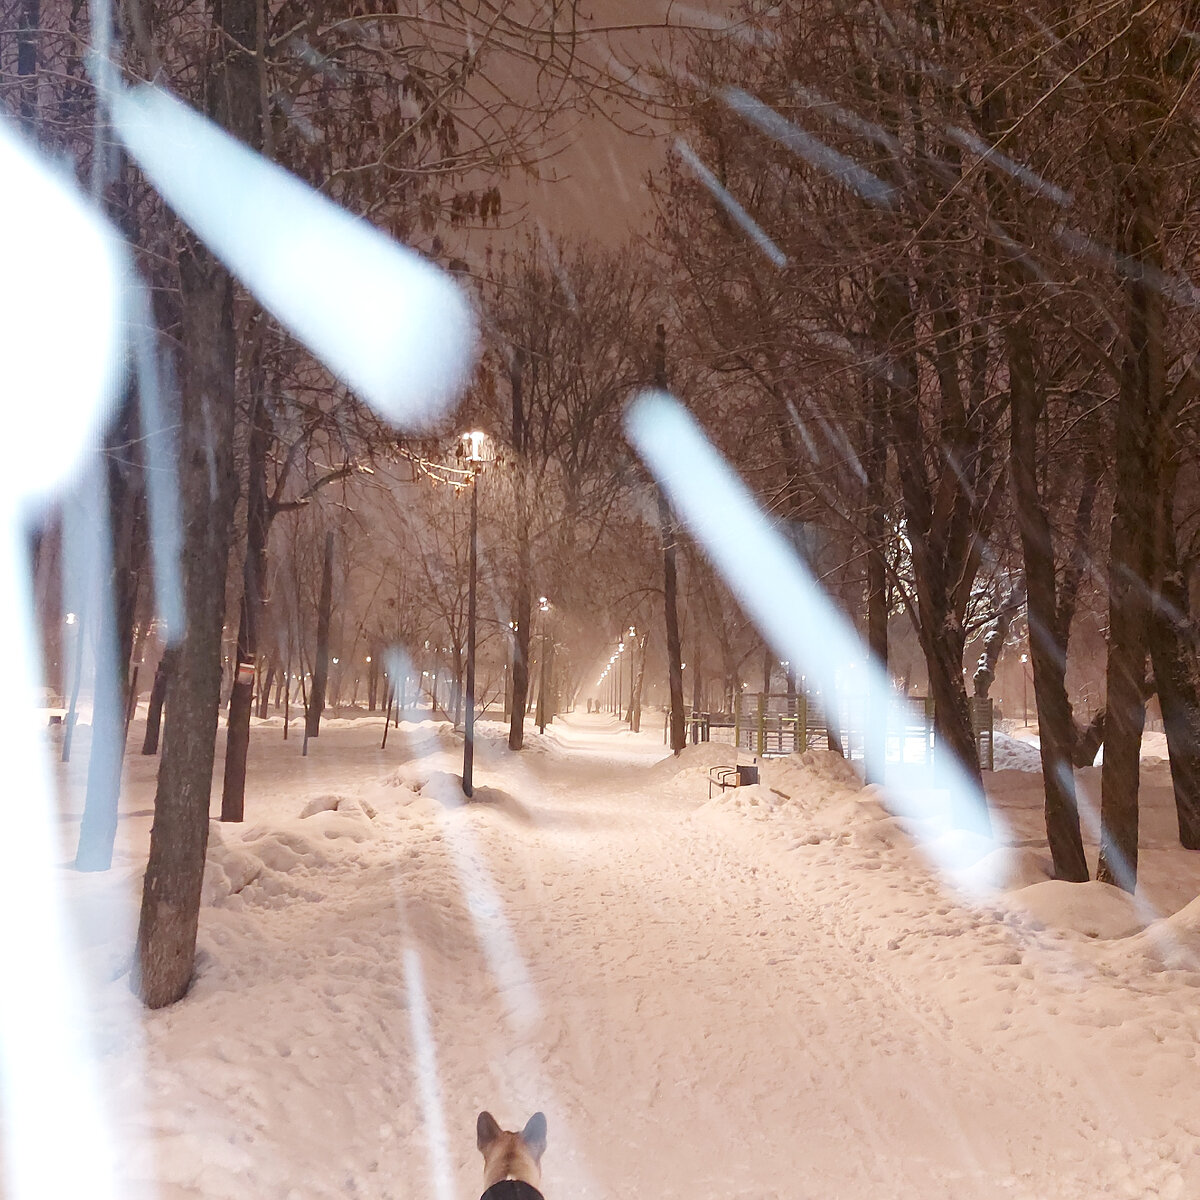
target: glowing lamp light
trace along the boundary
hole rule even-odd
[[[487,439],[487,435],[483,432],[477,430],[463,433],[461,437],[461,457],[470,463],[477,464],[487,461],[487,457],[484,452]]]

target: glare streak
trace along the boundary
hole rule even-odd
[[[896,189],[851,159],[828,146],[787,120],[761,101],[740,89],[726,88],[720,93],[729,107],[780,144],[848,187],[869,203],[888,208],[895,207],[899,197]]]
[[[28,701],[37,673],[32,605],[24,582],[29,575],[17,521],[8,513],[0,539],[0,623],[13,633],[9,650],[16,680],[0,691],[0,732],[9,795],[19,800],[6,806],[5,836],[0,841],[0,941],[3,981],[0,985],[0,1070],[6,1142],[3,1155],[11,1200],[74,1196],[116,1200],[120,1194],[115,1181],[115,1134],[108,1119],[87,1030],[87,1008],[75,964],[77,959],[54,866],[60,859],[51,783]],[[69,1130],[69,1152],[61,1144]]]
[[[732,195],[713,175],[683,139],[677,139],[675,143],[676,152],[695,176],[711,193],[731,217],[755,242],[776,267],[782,268],[787,265],[787,257]]]
[[[182,635],[184,626],[182,584],[182,525],[179,506],[176,435],[177,424],[173,412],[176,396],[172,386],[162,380],[155,327],[144,287],[134,289],[131,339],[136,369],[140,424],[143,440],[142,462],[145,481],[157,613],[165,628],[165,644],[175,644]]]
[[[427,1139],[432,1177],[437,1200],[454,1200],[455,1188],[451,1169],[443,1098],[429,1006],[424,983],[422,961],[418,951],[410,946],[404,950],[404,965],[411,1033],[420,1101]]]
[[[250,149],[162,90],[144,86],[116,93],[111,102],[112,120],[128,149],[166,200],[287,329],[386,419],[412,426],[424,426],[440,416],[463,388],[474,360],[475,322],[469,303],[446,274]]]
[[[493,978],[511,1007],[507,1020],[518,1033],[525,1033],[533,1027],[540,1013],[540,1006],[523,957],[518,948],[490,873],[471,831],[464,826],[453,827],[448,813],[442,812],[443,832],[451,853],[460,888],[466,901],[478,941],[487,959]],[[446,809],[463,806],[461,792],[456,785],[437,797]]]
[[[802,664],[807,675],[817,679],[823,694],[834,694],[840,671],[866,659],[868,693],[887,697],[887,721],[902,729],[907,715],[902,701],[883,669],[871,660],[852,626],[830,601],[783,536],[771,523],[689,414],[670,395],[649,391],[635,399],[626,416],[627,435],[675,510],[781,659]],[[901,770],[889,781],[887,799],[899,814],[918,822],[912,832],[924,841],[924,849],[947,874],[965,867],[964,852],[974,861],[979,847],[963,846],[961,834],[988,828],[985,798],[951,752],[936,752],[933,763],[915,775]],[[987,886],[992,880],[959,876],[959,887]]]
[[[0,841],[0,1019],[0,1089],[6,1138],[2,1157],[11,1200],[84,1196],[116,1200],[117,1135],[105,1106],[89,1035],[88,1012],[55,866],[60,859],[57,815],[42,742],[29,702],[40,675],[34,649],[39,644],[30,589],[25,522],[30,508],[64,486],[78,471],[111,409],[120,376],[121,290],[127,273],[119,242],[64,177],[59,177],[0,120],[0,228],[18,235],[5,241],[7,267],[22,286],[0,289],[0,349],[11,403],[6,408],[9,442],[25,452],[10,455],[0,485],[0,625],[10,632],[8,687],[0,690],[0,750],[9,798],[4,836]]]
[[[971,151],[990,164],[997,167],[1026,185],[1036,195],[1042,196],[1063,207],[1069,207],[1074,203],[1070,193],[1039,176],[1031,169],[1015,161],[989,145],[976,135],[959,127],[949,127],[946,132],[949,139],[960,146]]]
[[[819,93],[798,85],[795,89],[796,96],[809,107],[829,115],[839,124],[895,154],[900,153],[901,145],[898,139],[879,126],[862,118],[831,101]]]

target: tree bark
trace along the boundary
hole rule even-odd
[[[136,987],[144,1003],[153,1009],[170,1004],[185,995],[192,977],[206,846],[221,679],[221,655],[226,579],[237,487],[234,453],[236,355],[231,277],[204,248],[185,248],[179,259],[182,309],[182,348],[179,481],[184,628],[169,689],[168,715],[137,939]],[[259,6],[257,0],[216,0],[212,17],[222,57],[209,75],[206,108],[221,126],[254,146],[260,141],[257,44]]]
[[[1147,627],[1152,617],[1147,604],[1151,572],[1152,522],[1157,506],[1154,444],[1165,391],[1164,302],[1153,281],[1162,275],[1161,245],[1149,179],[1147,136],[1141,106],[1131,103],[1126,218],[1122,249],[1139,270],[1130,272],[1125,284],[1120,383],[1115,424],[1115,475],[1110,556],[1110,591],[1105,747],[1101,786],[1101,849],[1097,878],[1133,893],[1137,882],[1139,825],[1138,800],[1141,740],[1144,726],[1143,684],[1147,652]],[[1129,79],[1139,75],[1144,52],[1135,33],[1129,33]],[[1145,85],[1133,82],[1134,95]]]
[[[518,348],[513,351],[510,367],[510,385],[512,405],[512,440],[516,461],[515,491],[517,510],[517,554],[513,614],[510,727],[508,742],[510,750],[519,751],[523,748],[524,725],[529,694],[529,660],[532,614],[532,556],[528,482],[525,475],[528,465],[526,461],[526,431],[523,384],[524,352]]]
[[[885,775],[888,706],[889,608],[886,553],[887,531],[884,503],[886,478],[886,409],[882,382],[873,379],[870,383],[867,441],[864,468],[867,494],[866,563],[867,639],[870,659],[875,668],[868,673],[866,728],[864,735],[864,769],[866,783],[882,783]],[[794,677],[789,666],[789,695],[794,695]]]
[[[659,519],[663,551],[664,583],[664,607],[670,705],[669,725],[670,731],[670,747],[675,755],[680,755],[686,744],[681,641],[678,615],[676,554],[677,550],[676,526],[666,498],[660,489],[656,488]],[[655,385],[664,391],[667,387],[665,328],[660,322],[656,328],[655,361]]]
[[[677,603],[676,528],[668,503],[662,492],[658,490],[658,509],[663,548],[664,586],[664,605],[670,703],[670,747],[677,756],[686,745],[686,736],[680,638]]]
[[[1037,386],[1030,330],[1015,293],[1011,296],[1005,331],[1010,383],[1010,470],[1025,571],[1030,646],[1043,778],[1045,821],[1055,878],[1075,882],[1088,881],[1089,873],[1082,842],[1072,766],[1075,741],[1074,723],[1065,683],[1066,649],[1064,633],[1058,626],[1054,553],[1049,519],[1039,493],[1036,472],[1036,423],[1044,403]],[[1020,284],[1019,269],[1014,263],[1007,274],[1014,287]]]
[[[1170,488],[1165,488],[1158,518],[1159,581],[1149,633],[1150,653],[1167,743],[1181,846],[1191,850],[1200,850],[1200,697],[1196,642],[1189,621],[1190,608],[1187,581],[1178,561]]]
[[[203,248],[180,255],[184,359],[179,464],[183,592],[185,624],[169,684],[168,719],[159,777],[138,934],[136,985],[143,1002],[152,1009],[171,1004],[186,994],[192,975],[206,844],[221,677],[221,644],[225,604],[225,585],[236,485],[233,456],[234,394],[233,286],[229,275]]]
[[[266,421],[262,382],[257,364],[253,369],[250,399],[250,433],[248,446],[247,521],[247,542],[243,567],[243,592],[240,607],[235,673],[229,701],[221,813],[221,821],[238,822],[244,819],[245,787],[255,675],[254,670],[265,606],[266,552],[269,523],[266,472],[270,430]]]
[[[19,103],[18,112],[20,123],[25,133],[32,138],[36,137],[38,110],[38,53],[38,34],[40,26],[40,0],[21,0],[17,20],[17,68]]]
[[[332,600],[333,556],[334,533],[330,530],[326,536],[323,562],[322,581],[318,605],[316,636],[317,640],[312,685],[307,708],[305,738],[318,738],[320,729],[320,720],[324,710],[328,679],[329,657],[329,641]]]
[[[163,652],[157,665],[149,699],[147,725],[141,754],[146,755],[158,754],[163,710],[174,660],[176,656],[175,647],[167,647]]]

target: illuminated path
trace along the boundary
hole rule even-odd
[[[484,743],[476,771],[487,802],[446,811],[406,788],[379,786],[379,758],[364,764],[366,732],[330,730],[303,778],[276,775],[259,806],[292,814],[319,786],[368,800],[379,813],[364,841],[329,835],[326,849],[203,915],[205,972],[189,1000],[150,1022],[154,1127],[166,1196],[294,1196],[476,1196],[481,1188],[473,1118],[488,1107],[511,1129],[539,1107],[549,1116],[546,1198],[932,1198],[1200,1195],[1200,1127],[1182,1099],[1198,1085],[1194,1004],[1120,990],[1055,946],[1036,953],[991,914],[962,910],[909,860],[845,837],[808,846],[801,829],[705,808],[700,775],[675,780],[653,733],[634,739],[604,717],[575,716],[516,758]],[[424,783],[433,768],[453,769],[454,749],[399,766],[399,777]],[[286,867],[283,834],[306,825],[278,818],[280,833],[246,845]],[[482,943],[500,929],[522,962],[497,983],[497,946]]]

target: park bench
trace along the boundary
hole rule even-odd
[[[719,787],[722,792],[727,788],[752,785],[759,783],[759,767],[755,764],[749,765],[710,768],[708,773],[709,793],[711,799],[713,786]]]

